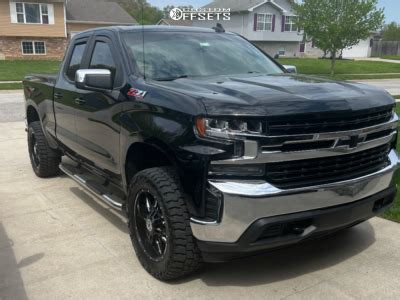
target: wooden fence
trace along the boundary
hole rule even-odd
[[[379,57],[389,55],[391,56],[396,55],[400,56],[400,41],[373,41],[372,48],[371,56],[374,57]]]

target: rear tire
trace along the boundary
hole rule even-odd
[[[141,264],[151,275],[160,280],[166,281],[185,276],[199,269],[202,262],[201,255],[191,231],[189,215],[184,195],[178,177],[172,168],[152,168],[139,172],[131,181],[128,200],[128,212],[130,236],[137,256]]]
[[[30,158],[31,163],[33,170],[38,177],[45,178],[51,177],[59,175],[59,165],[61,161],[61,155],[57,151],[53,149],[49,146],[39,121],[35,121],[30,123],[28,127],[28,147]]]

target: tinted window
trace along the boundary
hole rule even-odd
[[[76,71],[80,69],[80,67],[84,53],[86,45],[86,43],[81,44],[75,45],[71,58],[66,74],[68,78],[72,81],[75,81],[75,75]]]
[[[134,59],[140,70],[148,78],[160,80],[182,76],[194,77],[199,76],[209,76],[243,74],[253,73],[268,74],[278,74],[283,72],[278,66],[265,55],[250,43],[242,38],[232,34],[185,32],[147,32],[145,38],[145,44],[143,47],[143,42],[142,33],[124,33],[123,36],[126,43],[132,54]]]
[[[112,78],[114,78],[116,70],[116,65],[114,60],[112,54],[111,50],[108,44],[104,42],[96,42],[90,64],[90,69],[106,69],[110,70],[112,74]]]

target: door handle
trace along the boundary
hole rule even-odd
[[[83,99],[81,98],[76,98],[75,101],[76,104],[81,105],[83,105],[87,102]]]
[[[57,99],[62,99],[63,98],[63,94],[58,92],[54,94],[54,98]]]

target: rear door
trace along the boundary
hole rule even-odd
[[[87,63],[85,59],[90,37],[86,37],[73,41],[65,58],[65,62],[61,71],[54,90],[54,107],[56,122],[56,135],[58,140],[64,144],[68,148],[74,151],[79,150],[79,145],[76,138],[75,115],[75,110],[80,106],[76,100],[78,97],[78,92],[75,86],[75,74],[78,69],[84,68]]]
[[[123,78],[123,73],[120,60],[110,38],[105,36],[97,36],[93,41],[89,55],[88,68],[93,69],[107,69],[111,71],[115,89],[112,91],[95,91],[79,90],[77,96],[80,100],[80,104],[76,112],[76,128],[77,138],[79,142],[79,154],[88,160],[92,162],[99,168],[110,172],[114,174],[120,174],[119,161],[120,152],[119,151],[120,127],[117,121],[122,108],[122,101],[118,99],[120,94],[118,87],[122,86]]]

